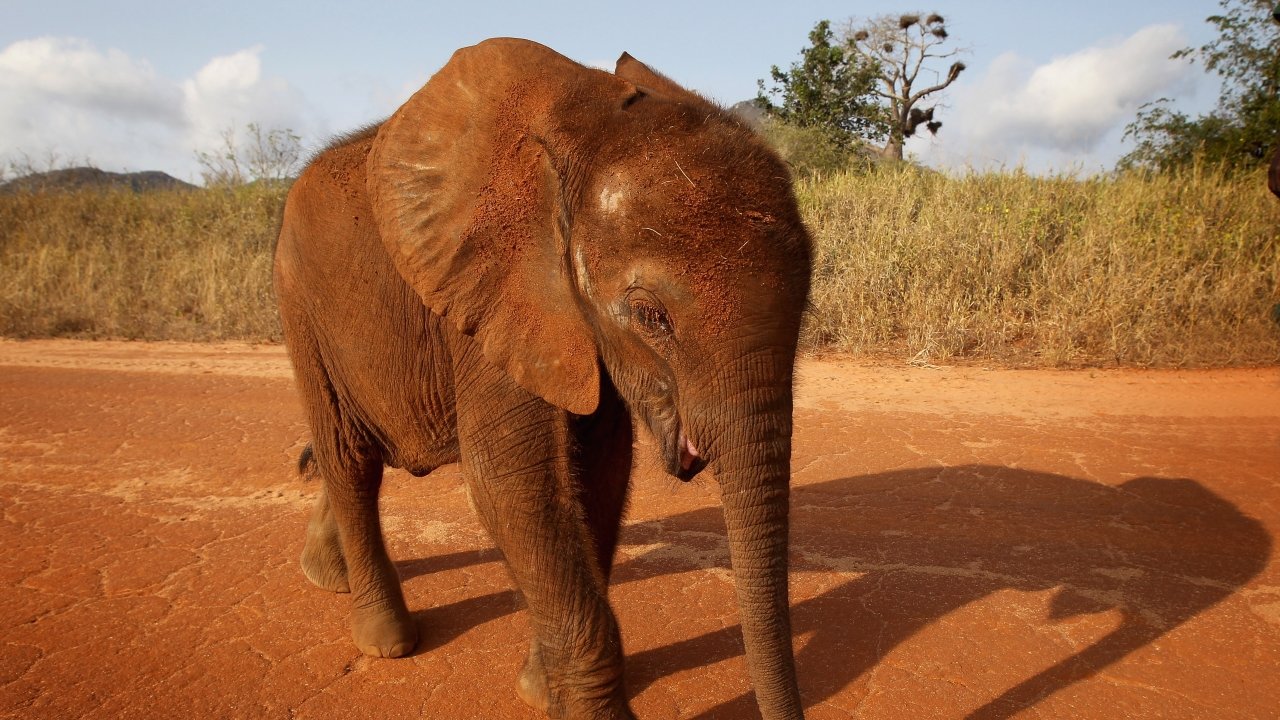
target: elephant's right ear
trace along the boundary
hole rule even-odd
[[[496,39],[461,50],[382,126],[369,154],[367,186],[379,232],[395,266],[432,311],[451,320],[461,332],[475,337],[488,361],[505,370],[519,385],[549,402],[577,414],[590,414],[597,405],[600,379],[594,334],[583,315],[567,259],[564,191],[557,168],[556,133],[546,132],[550,114],[578,105],[575,98],[634,94],[634,88],[609,74],[584,68],[543,46],[524,40]]]
[[[614,74],[657,95],[673,100],[683,101],[701,105],[709,103],[706,99],[684,88],[666,76],[653,70],[642,62],[636,59],[627,52],[623,52],[616,63]]]

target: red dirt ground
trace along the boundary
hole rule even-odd
[[[840,360],[802,362],[794,457],[792,603],[801,690],[810,718],[1275,718],[1280,707],[1280,569],[1272,554],[1280,519],[1280,371],[1022,371],[862,365]],[[313,486],[299,480],[292,468],[306,435],[282,348],[250,346],[0,341],[0,582],[0,712],[7,717],[312,718],[536,718],[512,693],[526,641],[525,616],[451,466],[421,480],[391,472],[384,488],[384,524],[424,641],[412,658],[393,660],[363,658],[347,638],[347,597],[324,593],[305,582],[297,563]],[[683,485],[646,469],[637,481],[612,593],[628,652],[627,680],[637,714],[648,719],[753,717],[714,479]]]

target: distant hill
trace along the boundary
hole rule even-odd
[[[199,189],[194,185],[180,180],[160,171],[149,171],[126,173],[109,172],[90,167],[76,167],[26,175],[0,184],[0,193],[32,192],[37,191],[67,191],[94,188],[115,188],[141,192],[160,190],[180,190]]]

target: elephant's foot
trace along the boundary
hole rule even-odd
[[[544,670],[535,644],[531,649],[517,682],[517,694],[524,702],[533,708],[545,714],[550,714],[550,697]]]
[[[352,628],[353,640],[362,653],[373,657],[396,658],[408,655],[416,646],[418,638],[417,627],[401,603],[395,603],[401,607],[389,607],[385,602],[374,606],[361,608],[352,608]]]
[[[609,700],[602,700],[597,697],[577,704],[552,706],[546,673],[535,651],[531,651],[517,682],[517,694],[529,706],[551,717],[587,717],[617,720],[636,720],[621,693]]]
[[[346,563],[336,531],[330,534],[318,535],[311,533],[309,529],[301,560],[302,569],[306,577],[316,586],[335,593],[346,593],[350,592]]]

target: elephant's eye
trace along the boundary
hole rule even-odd
[[[656,336],[668,336],[672,334],[672,326],[667,312],[652,299],[640,297],[633,297],[630,301],[631,315],[633,319],[643,331]]]

